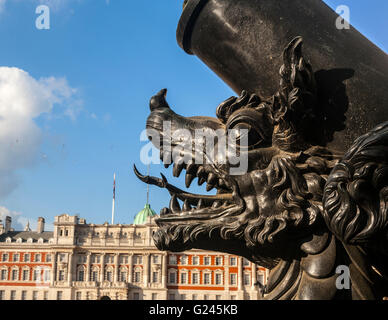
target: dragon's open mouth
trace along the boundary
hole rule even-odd
[[[226,215],[234,213],[237,205],[241,201],[233,182],[229,177],[222,178],[207,169],[208,165],[198,165],[193,162],[184,163],[182,158],[173,159],[173,173],[174,177],[179,177],[184,169],[186,172],[186,187],[189,188],[194,179],[198,177],[198,186],[207,183],[206,189],[208,192],[217,188],[217,195],[202,195],[186,192],[168,183],[166,178],[162,173],[160,178],[142,175],[134,165],[134,171],[137,177],[145,183],[167,189],[171,196],[169,207],[163,208],[160,213],[160,217],[156,222],[160,226],[165,223],[169,223],[186,221],[214,219]],[[164,165],[167,169],[170,164]],[[161,152],[161,158],[163,159],[163,152]],[[183,201],[181,205],[178,200]]]

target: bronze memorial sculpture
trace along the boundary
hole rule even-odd
[[[187,0],[185,5],[177,33],[179,43],[184,50],[199,57],[241,96],[225,100],[217,109],[217,118],[199,117],[186,118],[178,115],[167,104],[164,89],[150,100],[151,113],[147,121],[148,136],[159,149],[167,167],[172,156],[174,175],[178,177],[185,168],[187,188],[197,176],[199,185],[207,181],[207,190],[217,189],[216,195],[197,195],[183,191],[168,183],[166,178],[143,176],[135,169],[135,173],[142,181],[167,189],[172,196],[169,208],[163,209],[157,223],[160,228],[154,237],[158,249],[178,252],[193,248],[213,250],[240,255],[271,270],[263,299],[383,299],[388,293],[388,56],[353,28],[340,30],[336,28],[337,15],[320,0],[275,1],[271,0]],[[166,133],[163,127],[164,122],[170,122],[172,132],[181,129],[192,131],[212,129],[222,133],[214,145],[214,151],[232,129],[245,129],[249,144],[238,152],[248,158],[247,172],[232,175],[229,170],[236,164],[226,161],[218,153],[210,161],[205,149],[185,149],[174,152],[183,142]],[[346,266],[350,272],[351,288],[340,288],[337,283],[339,266]],[[194,153],[204,154],[205,162],[197,164]],[[182,209],[177,199],[183,202]]]

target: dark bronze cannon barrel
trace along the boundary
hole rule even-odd
[[[328,111],[332,119],[335,133],[327,145],[342,150],[350,146],[355,139],[380,123],[388,119],[388,56],[354,28],[339,30],[336,26],[338,15],[321,0],[188,0],[181,17],[177,32],[178,43],[187,53],[196,55],[228,84],[238,95],[243,89],[265,97],[271,96],[279,89],[279,69],[282,63],[281,55],[284,47],[296,36],[302,36],[304,40],[304,54],[315,69],[321,99],[326,99],[329,105],[333,100],[332,109]]]

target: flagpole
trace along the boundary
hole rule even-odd
[[[113,194],[112,209],[112,225],[114,224],[114,220],[115,206],[115,172],[114,175],[113,190]]]

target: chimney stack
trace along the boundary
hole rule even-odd
[[[44,231],[45,219],[41,217],[39,217],[38,220],[37,229],[37,233],[43,233]]]
[[[6,216],[5,221],[5,233],[9,233],[7,232],[11,231],[11,227],[12,219],[10,216]]]

